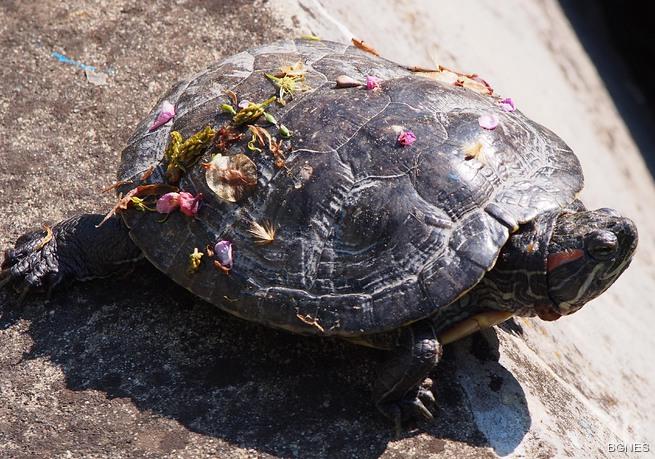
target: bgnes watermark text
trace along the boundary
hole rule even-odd
[[[645,442],[610,442],[607,446],[607,451],[610,453],[648,453],[652,451],[650,444]]]

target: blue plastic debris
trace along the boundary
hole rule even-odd
[[[79,68],[83,70],[89,70],[93,72],[97,72],[96,67],[87,65],[85,64],[70,58],[58,52],[53,51],[50,55],[63,63],[69,64]]]

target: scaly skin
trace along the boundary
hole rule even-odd
[[[19,302],[31,291],[50,291],[64,282],[76,280],[81,281],[122,274],[130,271],[135,262],[142,258],[142,253],[131,241],[127,229],[119,217],[111,218],[99,227],[95,227],[104,217],[98,214],[81,214],[61,222],[52,227],[52,238],[47,239],[46,231],[36,231],[25,234],[17,240],[14,248],[6,250],[0,273],[0,287],[11,284],[19,293]]]
[[[442,354],[442,346],[437,340],[436,331],[429,320],[424,320],[404,328],[398,337],[395,348],[390,351],[387,361],[382,364],[373,389],[373,398],[378,409],[395,423],[397,433],[401,429],[403,420],[414,419],[430,420],[434,417],[428,408],[435,403],[435,398],[429,390],[420,387],[421,383],[438,362]]]

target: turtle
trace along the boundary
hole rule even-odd
[[[611,209],[588,210],[577,197],[584,183],[580,161],[561,138],[515,109],[512,99],[500,99],[483,79],[443,69],[418,69],[394,63],[357,46],[320,40],[296,39],[256,47],[227,58],[172,86],[138,126],[123,150],[115,186],[120,200],[109,214],[82,214],[22,236],[5,252],[0,281],[22,297],[29,291],[49,291],[66,283],[123,274],[144,258],[191,293],[240,318],[294,333],[343,339],[388,351],[371,391],[374,405],[398,427],[409,420],[431,420],[435,398],[422,382],[432,373],[446,344],[515,316],[555,320],[571,314],[606,290],[629,265],[639,240],[634,222]]]

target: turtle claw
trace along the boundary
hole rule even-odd
[[[404,418],[407,419],[415,419],[427,421],[430,421],[434,419],[433,415],[420,398],[417,397],[411,400],[403,400],[402,402]]]
[[[435,398],[429,389],[429,383],[426,379],[440,358],[442,351],[441,346],[437,340],[435,331],[429,322],[419,322],[403,330],[398,340],[395,348],[391,350],[388,360],[382,365],[373,389],[373,397],[379,410],[388,418],[394,422],[398,431],[404,421],[429,421],[433,419],[433,415],[428,407],[436,407]]]
[[[31,291],[45,289],[49,290],[58,283],[60,279],[58,263],[54,255],[56,244],[52,235],[46,239],[42,231],[36,231],[22,236],[17,240],[15,248],[6,250],[0,273],[0,289],[11,284],[19,295],[15,301],[18,305],[22,304]]]
[[[432,407],[436,407],[436,400],[431,390],[423,387],[419,387],[417,395],[418,399],[425,405]]]
[[[401,400],[378,405],[378,409],[388,418],[393,421],[395,426],[397,435],[401,434],[403,424],[408,421],[423,421],[428,422],[433,420],[434,416],[428,407],[436,404],[435,398],[431,391],[425,388],[421,388],[416,391],[407,395]]]

